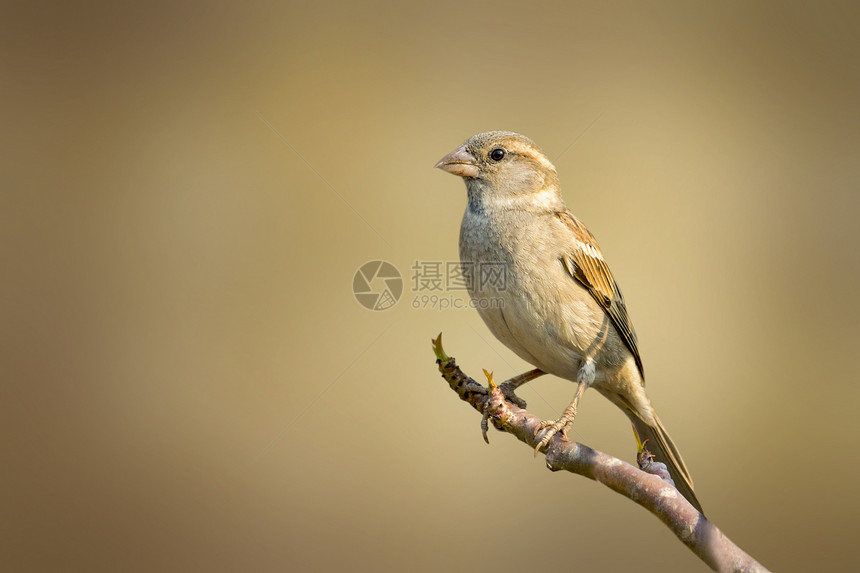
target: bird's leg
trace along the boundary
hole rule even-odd
[[[576,416],[578,404],[587,386],[591,384],[594,380],[596,371],[593,361],[588,358],[583,364],[578,373],[578,385],[576,393],[571,403],[565,410],[560,418],[555,421],[542,421],[536,430],[536,434],[542,430],[547,429],[535,449],[535,456],[540,449],[548,444],[551,439],[556,433],[561,432],[562,437],[567,441],[567,427],[572,423]]]
[[[517,406],[524,409],[527,405],[525,401],[517,396],[515,392],[522,385],[546,373],[541,370],[537,368],[514,377],[499,385],[499,387],[506,399]]]
[[[545,433],[535,449],[535,456],[540,449],[548,444],[550,440],[556,433],[561,432],[562,437],[567,440],[567,428],[573,421],[577,413],[578,403],[586,387],[586,383],[579,382],[575,397],[559,419],[555,421],[542,421],[538,427],[536,434],[542,430],[547,429]]]

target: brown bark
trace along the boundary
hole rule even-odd
[[[623,495],[642,506],[658,518],[691,550],[714,571],[767,573],[767,569],[738,547],[702,514],[695,509],[670,483],[661,478],[659,468],[649,468],[649,473],[617,458],[556,435],[541,451],[545,453],[547,466],[551,471],[565,470],[590,478]],[[448,357],[442,348],[441,335],[432,341],[441,375],[461,399],[469,403],[483,416],[482,425],[485,429],[487,421],[500,430],[511,434],[533,449],[540,441],[536,436],[541,420],[508,401],[489,375],[490,387],[486,388],[461,371],[453,357]]]

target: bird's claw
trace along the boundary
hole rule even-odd
[[[542,421],[536,430],[535,435],[539,435],[541,431],[546,430],[541,439],[535,448],[534,455],[536,456],[539,451],[548,444],[553,437],[559,432],[564,441],[568,439],[567,434],[567,429],[571,421],[563,418],[556,421]]]
[[[527,406],[527,402],[515,394],[516,386],[507,381],[499,385],[499,388],[506,399],[508,401],[520,408],[525,409]]]
[[[482,436],[486,444],[489,444],[488,434],[489,424],[489,415],[490,401],[485,402],[482,414],[481,424]],[[483,369],[483,372],[487,379],[488,385],[486,390],[488,395],[500,386],[496,384],[493,379],[493,373]]]

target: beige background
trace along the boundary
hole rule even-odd
[[[511,129],[530,135],[556,162],[568,204],[596,233],[626,294],[640,338],[652,399],[685,455],[707,513],[726,533],[775,571],[843,571],[856,564],[858,351],[860,65],[855,12],[847,3],[657,3],[536,5],[497,3],[246,5],[207,2],[4,6],[0,27],[0,262],[0,449],[0,560],[9,571],[419,571],[628,570],[692,571],[704,567],[649,514],[584,478],[550,473],[521,443],[495,432],[484,446],[475,413],[457,401],[435,372],[429,340],[443,330],[448,350],[475,376],[484,366],[503,379],[527,367],[491,337],[474,310],[414,310],[410,268],[415,261],[454,261],[465,194],[462,182],[431,167],[435,161],[478,130]],[[576,426],[578,439],[632,461],[634,444],[625,417],[597,394],[587,393]],[[403,272],[407,288],[396,308],[369,312],[352,298],[352,276],[362,262],[387,259]],[[574,393],[571,383],[544,378],[522,393],[539,416],[556,416]]]

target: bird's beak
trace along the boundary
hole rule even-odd
[[[475,177],[479,174],[480,170],[475,157],[468,152],[465,145],[463,145],[442,158],[435,166],[454,175],[462,177]]]

